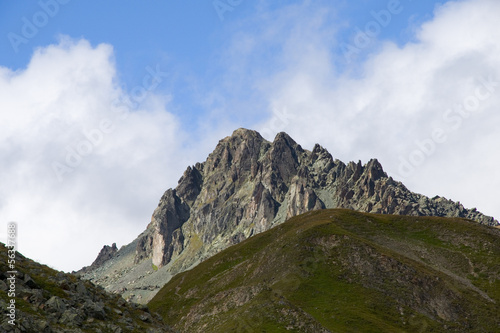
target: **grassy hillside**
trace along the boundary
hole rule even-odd
[[[275,228],[251,238],[220,253],[191,270],[175,276],[149,303],[149,308],[161,314],[165,321],[182,332],[465,332],[500,332],[500,319],[498,308],[500,301],[500,230],[461,219],[364,214],[347,210],[320,210],[296,217]]]
[[[8,272],[12,270],[8,265],[8,248],[0,242],[0,314],[3,318],[0,322],[0,332],[48,332],[55,333],[62,332],[66,333],[71,332],[77,333],[86,332],[146,332],[150,333],[165,332],[173,331],[156,316],[151,315],[146,307],[128,303],[118,295],[113,295],[87,281],[83,281],[77,276],[60,272],[38,263],[16,252],[15,257],[15,281],[10,279],[13,275]],[[7,315],[11,313],[7,307],[14,301],[15,307],[15,325],[9,324]]]

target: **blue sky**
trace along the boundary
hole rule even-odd
[[[204,1],[163,2],[157,1],[146,4],[137,2],[109,1],[104,2],[90,1],[45,1],[34,2],[1,2],[0,7],[0,29],[6,36],[0,40],[0,65],[16,70],[27,67],[35,49],[56,43],[61,35],[86,39],[94,46],[103,43],[112,45],[120,82],[125,88],[140,85],[145,73],[145,67],[151,64],[157,64],[171,75],[169,84],[161,87],[175,96],[176,113],[189,125],[195,115],[208,111],[193,102],[192,89],[193,80],[204,89],[225,75],[224,49],[228,47],[227,43],[239,33],[261,29],[262,15],[283,9],[282,5],[268,4],[264,1],[242,1],[233,7],[228,2]],[[358,27],[364,31],[366,23],[375,20],[372,13],[386,10],[391,3],[402,12],[391,15],[390,25],[382,28],[376,40],[390,39],[401,45],[412,39],[413,31],[421,22],[432,18],[434,7],[444,1],[413,1],[409,0],[387,1],[319,1],[307,6],[311,12],[322,6],[329,10],[329,18],[336,31],[332,33],[331,52],[340,56],[336,63],[340,71],[345,66],[342,49],[333,39],[352,45]],[[251,65],[266,73],[274,70],[273,66],[268,66],[270,58],[279,54],[280,40],[274,45],[267,45],[274,51],[254,53]],[[8,36],[8,32],[24,38],[23,29],[27,25],[24,19],[33,24],[37,30],[22,42],[14,42]],[[355,60],[361,60],[380,44],[371,42]],[[304,1],[289,1],[286,5],[301,4]],[[241,119],[250,126],[255,119]],[[325,24],[325,29],[329,29],[329,24]]]
[[[0,220],[19,222],[19,248],[24,254],[60,269],[71,270],[90,263],[104,244],[126,245],[144,229],[164,190],[175,185],[187,166],[206,159],[219,140],[239,127],[254,128],[271,141],[279,131],[286,131],[308,150],[319,143],[344,162],[378,158],[389,174],[412,190],[430,196],[441,195],[500,218],[498,203],[500,180],[495,166],[500,162],[500,155],[492,148],[498,143],[498,118],[500,67],[499,4],[494,0],[424,1],[399,0],[371,1],[290,1],[277,3],[265,0],[175,1],[111,1],[44,0],[29,2],[0,1],[0,184]]]
[[[238,24],[260,11],[262,6],[269,10],[280,9],[279,5],[264,5],[260,2],[242,1],[230,11],[220,10],[224,20],[222,22],[213,1],[156,2],[148,4],[113,0],[102,3],[95,1],[69,1],[65,4],[47,0],[36,2],[1,2],[0,7],[0,27],[3,32],[13,32],[22,36],[23,16],[33,23],[35,13],[43,11],[53,15],[27,43],[19,46],[19,52],[14,51],[8,38],[2,38],[0,45],[1,50],[0,61],[4,66],[15,69],[23,68],[29,62],[34,48],[57,42],[57,36],[62,34],[77,38],[83,37],[93,44],[110,43],[115,47],[118,66],[130,83],[141,74],[132,75],[141,68],[142,63],[164,61],[169,58],[176,63],[185,63],[196,71],[202,72],[212,66],[210,58],[223,43],[224,39],[238,31]],[[417,24],[432,17],[434,6],[444,1],[420,1],[403,0],[395,2],[403,9],[401,13],[394,16],[390,26],[380,32],[380,39],[389,38],[404,44],[411,36],[411,24]],[[316,1],[317,4],[327,5],[335,12],[336,18],[343,26],[343,36],[348,37],[356,26],[363,28],[364,24],[373,19],[371,12],[386,9],[389,1]],[[288,4],[303,3],[300,1],[288,1]]]

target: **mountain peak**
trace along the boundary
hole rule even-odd
[[[370,178],[374,180],[377,180],[383,178],[387,178],[387,174],[384,171],[382,166],[378,160],[376,159],[371,159],[365,166],[369,173]]]
[[[169,277],[190,268],[226,248],[279,224],[292,217],[309,211],[327,208],[346,208],[367,213],[461,217],[489,225],[497,225],[497,221],[474,210],[465,209],[461,204],[439,198],[430,198],[411,192],[401,182],[396,182],[386,174],[378,160],[373,159],[363,166],[362,161],[345,163],[333,158],[327,150],[317,143],[311,151],[305,150],[284,132],[278,133],[273,142],[266,141],[257,131],[240,128],[231,135],[221,140],[205,162],[187,168],[175,189],[168,189],[161,199],[146,230],[129,246],[135,246],[135,251],[121,249],[116,253],[116,257],[127,251],[128,261],[134,265],[152,265],[160,269],[158,274],[164,274],[167,283]],[[110,284],[107,274],[115,270],[123,272],[122,281],[127,282],[125,297],[133,297],[136,302],[146,302],[158,289],[155,275],[138,277],[127,270],[127,265],[121,264],[126,256],[122,254],[119,260],[108,260],[95,275],[89,274],[96,282],[115,289],[122,288],[120,284]]]
[[[302,147],[293,140],[288,134],[284,132],[279,132],[276,136],[273,142],[274,145],[284,144],[291,148],[301,151],[303,151]]]
[[[239,128],[232,132],[231,138],[232,137],[241,137],[245,138],[254,137],[260,138],[263,140],[262,136],[257,131],[244,128]]]

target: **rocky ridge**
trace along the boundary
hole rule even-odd
[[[170,327],[164,324],[160,317],[150,312],[146,306],[126,302],[122,297],[108,293],[103,288],[81,279],[75,275],[56,271],[46,266],[37,263],[16,252],[15,258],[16,272],[13,277],[7,265],[7,249],[4,244],[0,244],[0,313],[3,319],[0,328],[1,332],[43,332],[47,333],[70,332],[78,333],[83,332],[147,332],[151,333],[162,332],[174,332]],[[15,299],[15,315],[14,326],[7,321],[13,318],[6,316],[11,313],[7,306]],[[15,297],[9,294],[15,289]]]
[[[431,198],[412,192],[386,174],[378,161],[374,158],[366,164],[350,162],[346,164],[336,159],[324,148],[316,144],[312,151],[305,150],[285,133],[279,133],[273,142],[266,141],[258,132],[239,128],[232,135],[221,140],[206,161],[187,168],[175,189],[168,189],[162,197],[145,231],[133,242],[113,254],[110,259],[93,268],[84,270],[84,276],[111,291],[122,294],[128,299],[146,303],[172,276],[195,266],[200,262],[228,247],[282,223],[289,218],[309,211],[330,208],[345,208],[363,212],[420,216],[460,217],[491,226],[498,225],[498,221],[479,212],[475,209],[466,209],[459,203],[438,196]]]
[[[90,271],[99,267],[114,256],[118,250],[115,242],[110,246],[106,245],[102,248],[97,257],[94,261],[90,266],[84,268],[84,271]]]

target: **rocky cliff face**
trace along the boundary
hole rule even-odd
[[[118,250],[116,246],[116,243],[113,243],[112,246],[105,245],[101,250],[98,255],[97,257],[91,265],[82,269],[82,271],[91,271],[103,265],[103,264],[114,256]]]
[[[222,139],[206,161],[187,168],[175,189],[168,189],[161,199],[146,230],[125,251],[119,250],[108,263],[87,273],[86,277],[102,284],[109,289],[122,292],[137,301],[147,301],[171,276],[190,268],[207,258],[230,246],[283,222],[289,218],[308,211],[329,208],[346,208],[364,212],[402,215],[463,217],[486,225],[497,225],[497,221],[474,210],[465,209],[461,204],[439,197],[429,198],[409,191],[402,183],[395,181],[385,173],[379,162],[374,159],[365,164],[351,162],[347,164],[333,159],[329,152],[317,144],[312,151],[305,150],[285,133],[279,133],[272,143],[264,139],[255,131],[238,129],[229,137]],[[142,271],[149,265],[151,274],[140,274],[136,269],[142,264]]]

